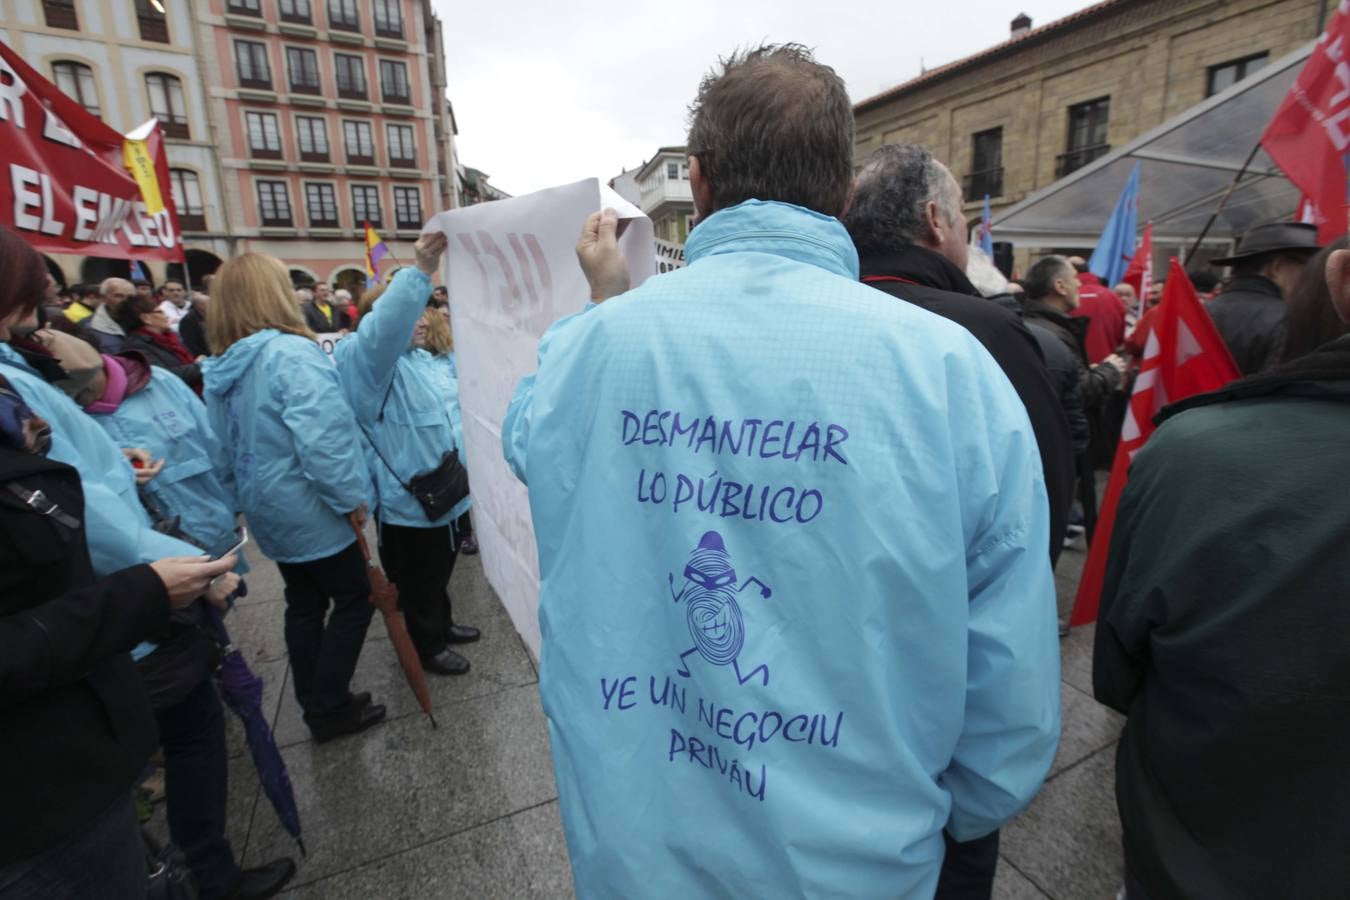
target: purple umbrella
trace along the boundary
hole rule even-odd
[[[262,785],[283,826],[296,840],[302,855],[306,855],[294,793],[285,764],[280,754],[262,709],[262,680],[250,670],[240,652],[231,642],[223,620],[223,611],[213,606],[208,606],[216,638],[222,649],[222,660],[216,675],[224,701],[243,722],[248,746]]]

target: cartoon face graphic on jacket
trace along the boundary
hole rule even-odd
[[[684,677],[691,677],[685,658],[697,652],[707,661],[716,666],[731,665],[741,685],[760,674],[764,686],[768,686],[769,672],[767,665],[760,665],[743,676],[738,659],[744,644],[744,620],[735,596],[752,583],[759,586],[763,598],[768,599],[773,591],[753,575],[736,588],[737,576],[722,538],[717,532],[709,531],[704,534],[691,556],[683,572],[686,583],[679,593],[675,594],[673,573],[668,576],[672,597],[676,603],[685,600],[687,607],[687,623],[695,645],[680,655],[681,667],[676,673]]]

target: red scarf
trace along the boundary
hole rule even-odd
[[[151,329],[142,327],[136,332],[158,346],[173,353],[182,364],[190,364],[196,361],[174,332],[157,332]]]

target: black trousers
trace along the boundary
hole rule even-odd
[[[305,563],[279,563],[278,567],[285,584],[285,633],[296,696],[306,715],[311,718],[334,714],[347,704],[350,684],[374,609],[369,602],[369,582],[364,560],[354,540],[347,548],[329,557]]]
[[[999,834],[997,830],[986,836],[965,842],[957,842],[944,830],[945,855],[934,900],[989,900],[992,894],[993,883],[998,861]]]
[[[180,703],[155,713],[165,760],[165,799],[170,838],[183,851],[197,886],[200,900],[216,900],[227,896],[236,886],[241,876],[229,842],[225,837],[227,794],[227,753],[222,705],[212,677],[207,675]]]
[[[452,525],[427,528],[410,527],[381,523],[379,528],[381,560],[388,576],[398,589],[400,608],[403,612],[414,646],[422,657],[434,656],[447,646],[446,638],[453,622],[448,587],[456,559],[458,543]]]

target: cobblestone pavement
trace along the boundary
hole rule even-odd
[[[290,687],[282,631],[282,586],[274,565],[254,555],[249,596],[230,617],[233,637],[266,683],[265,703],[295,787],[309,855],[301,861],[289,898],[567,898],[573,895],[534,663],[487,583],[477,557],[460,557],[451,586],[457,620],[483,628],[484,640],[463,649],[473,668],[467,676],[431,680],[440,729],[433,730],[407,689],[377,614],[353,683],[389,706],[389,722],[364,734],[319,746],[310,741]],[[1000,900],[1111,900],[1122,881],[1119,826],[1113,796],[1114,749],[1124,720],[1091,699],[1091,627],[1063,639],[1063,737],[1051,774],[1033,806],[1003,830],[1001,862],[994,896]],[[227,712],[231,758],[229,832],[238,857],[248,866],[297,851],[260,790],[236,720]],[[1074,591],[1085,555],[1080,548],[1065,551],[1057,577],[1059,591]],[[161,805],[155,823],[163,828]]]

